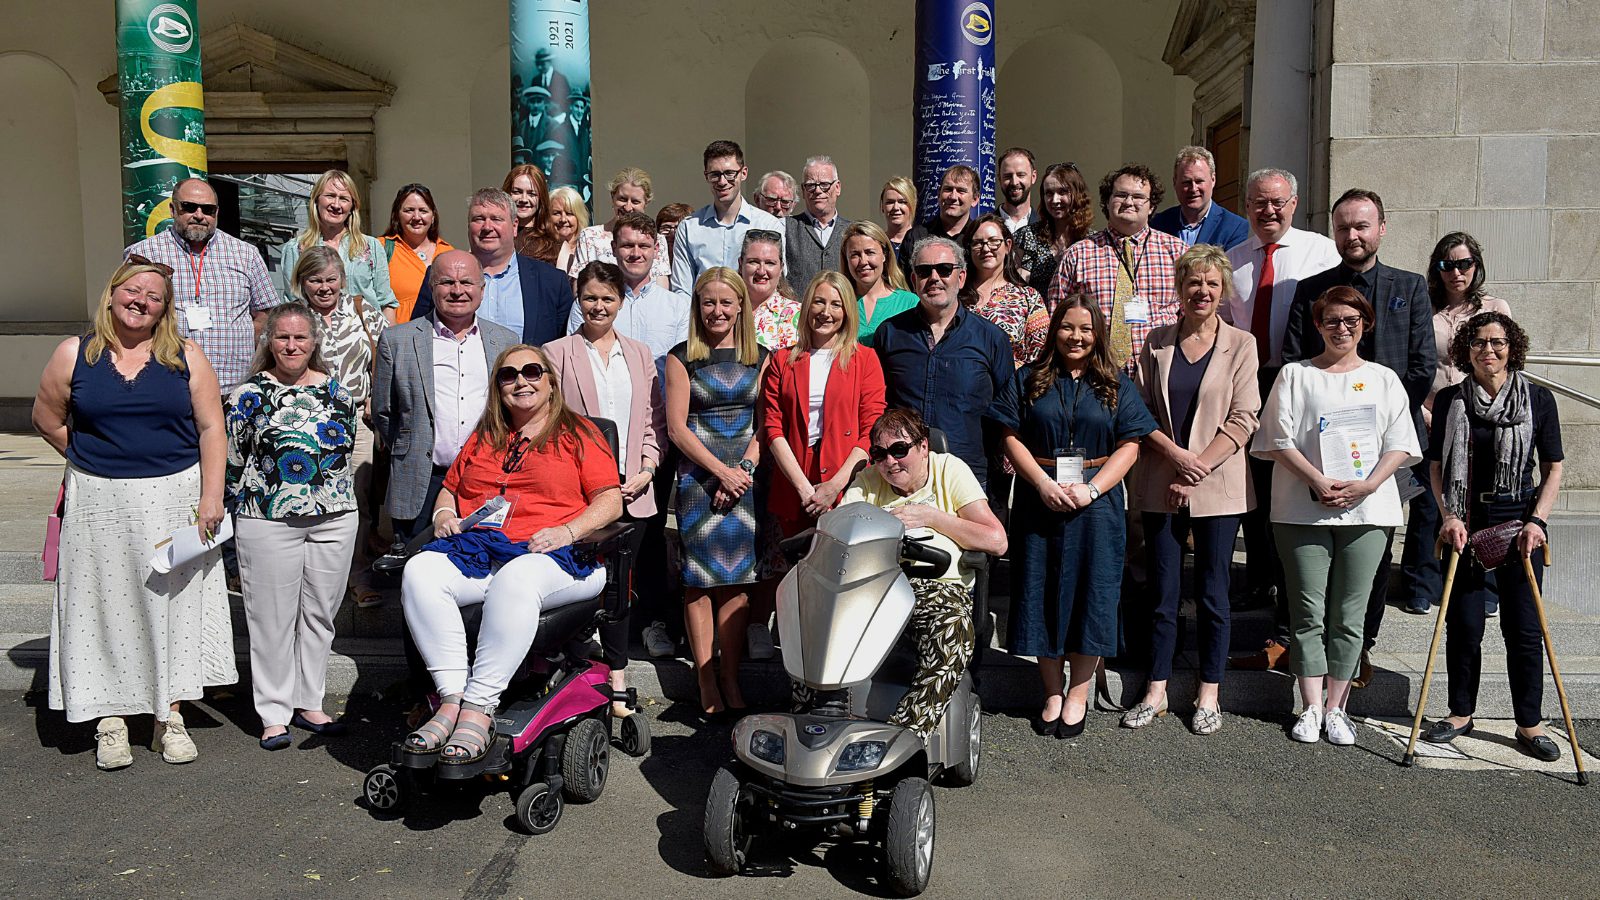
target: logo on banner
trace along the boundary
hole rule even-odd
[[[986,46],[993,38],[993,18],[988,4],[984,2],[973,2],[965,7],[961,16],[961,26],[962,32],[968,41],[977,46]]]
[[[154,8],[147,20],[147,28],[152,41],[164,51],[174,54],[183,54],[193,45],[193,29],[187,13],[178,5],[171,3],[163,3]]]

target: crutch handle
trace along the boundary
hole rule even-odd
[[[1543,554],[1543,564],[1548,567],[1552,564],[1552,555],[1548,538],[1542,546]]]

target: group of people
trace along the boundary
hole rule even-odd
[[[1503,302],[1486,296],[1483,249],[1464,232],[1443,237],[1422,276],[1378,262],[1386,222],[1379,195],[1352,188],[1332,207],[1333,239],[1293,227],[1299,184],[1281,168],[1250,174],[1242,218],[1214,203],[1215,161],[1202,147],[1184,147],[1173,166],[1177,205],[1162,212],[1163,181],[1145,165],[1124,165],[1098,182],[1099,231],[1087,182],[1071,162],[1044,168],[1020,147],[1001,154],[998,210],[975,216],[978,174],[959,164],[944,173],[931,216],[904,177],[879,190],[883,224],[841,217],[842,174],[826,155],[759,178],[750,204],[742,148],[717,140],[702,155],[709,205],[666,204],[652,219],[650,175],[629,167],[610,180],[611,218],[590,226],[583,199],[525,163],[468,200],[465,250],[443,241],[433,195],[420,183],[399,189],[383,237],[363,233],[357,187],[339,170],[315,181],[307,229],[282,247],[282,297],[256,249],[217,229],[218,197],[201,178],[174,187],[172,227],[128,248],[83,337],[63,341],[45,369],[33,419],[66,461],[58,600],[50,655],[50,703],[74,721],[97,720],[101,768],[131,763],[125,715],[155,714],[156,746],[170,763],[195,759],[179,704],[236,679],[223,562],[215,551],[156,575],[147,560],[157,544],[186,526],[211,536],[231,512],[263,748],[288,747],[290,726],[334,736],[346,728],[321,709],[335,616],[342,603],[381,604],[369,563],[390,546],[431,538],[406,567],[401,591],[415,691],[440,697],[431,719],[416,711],[406,750],[467,766],[489,751],[495,706],[533,643],[540,611],[597,595],[606,574],[571,545],[618,519],[628,521],[639,564],[630,618],[651,656],[674,655],[682,627],[708,719],[741,711],[740,659],[772,656],[775,587],[789,566],[778,546],[842,502],[874,502],[948,548],[1011,556],[1008,650],[1037,658],[1045,695],[1033,729],[1064,739],[1084,730],[1091,682],[1107,656],[1146,659],[1149,687],[1121,724],[1144,728],[1169,712],[1184,550],[1193,544],[1200,672],[1191,730],[1210,735],[1223,727],[1218,690],[1228,665],[1289,668],[1304,701],[1292,738],[1350,745],[1349,690],[1365,683],[1384,608],[1393,535],[1409,499],[1407,610],[1424,613],[1441,599],[1435,537],[1463,550],[1469,532],[1520,520],[1514,568],[1459,577],[1449,619],[1450,715],[1427,734],[1443,742],[1471,730],[1485,617],[1501,614],[1521,742],[1537,757],[1560,755],[1541,727],[1541,639],[1519,560],[1541,546],[1559,487],[1562,451],[1554,398],[1522,374],[1528,339]],[[974,652],[973,576],[956,552],[942,577],[913,579],[921,670],[893,721],[928,733]],[[1231,611],[1275,603],[1278,632],[1256,656],[1229,661]],[[614,688],[624,689],[630,619],[600,632]],[[1246,589],[1229,584],[1235,537],[1242,524],[1248,555]],[[469,654],[461,607],[483,609],[475,653]],[[667,570],[682,587],[683,616],[673,614]]]

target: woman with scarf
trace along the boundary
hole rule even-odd
[[[1533,596],[1523,568],[1523,558],[1531,558],[1534,575],[1542,581],[1542,554],[1534,552],[1547,542],[1547,521],[1560,489],[1563,453],[1556,401],[1547,388],[1531,383],[1523,372],[1529,341],[1521,326],[1502,312],[1479,312],[1455,333],[1450,354],[1454,366],[1471,377],[1436,394],[1429,450],[1432,487],[1443,516],[1441,538],[1461,553],[1472,533],[1516,520],[1524,523],[1493,579],[1475,557],[1459,567],[1446,619],[1448,630],[1446,653],[1450,716],[1434,723],[1423,737],[1432,743],[1445,743],[1472,732],[1481,668],[1481,647],[1488,600],[1498,599],[1519,748],[1544,762],[1559,760],[1562,751],[1542,730],[1542,635]],[[1536,455],[1541,475],[1537,490],[1532,481]]]

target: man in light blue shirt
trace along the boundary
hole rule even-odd
[[[615,318],[614,328],[617,334],[647,344],[658,367],[658,384],[664,384],[664,360],[673,346],[686,340],[690,326],[691,304],[687,295],[661,287],[650,275],[656,256],[656,231],[654,222],[648,215],[635,211],[618,216],[613,235],[613,249],[626,286],[624,301]],[[576,333],[582,324],[582,311],[579,304],[574,303],[568,319],[567,333]]]
[[[785,232],[784,224],[770,213],[742,200],[742,185],[748,175],[742,150],[737,143],[730,141],[714,141],[704,151],[704,173],[713,195],[713,202],[681,220],[673,246],[670,286],[673,291],[692,295],[695,279],[710,267],[725,266],[737,270],[739,254],[745,233],[753,229],[770,231],[776,234],[782,252]]]
[[[485,265],[483,298],[478,315],[521,335],[523,331],[524,309],[518,265],[518,254],[512,253],[501,271],[491,273]]]

